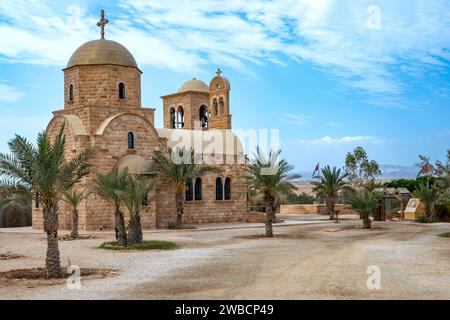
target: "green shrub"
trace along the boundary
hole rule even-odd
[[[412,193],[418,189],[421,183],[422,184],[428,183],[428,178],[431,186],[433,186],[436,179],[434,177],[422,176],[415,179],[401,179],[393,180],[384,184],[385,187],[390,187],[397,188],[402,187],[406,188]]]
[[[427,223],[429,222],[427,217],[424,215],[420,215],[416,220],[416,222],[421,223]]]
[[[442,222],[450,222],[450,210],[448,206],[443,204],[437,204],[435,207],[436,211],[435,216],[436,216],[436,220]]]
[[[447,232],[445,233],[440,234],[437,236],[442,237],[446,237],[450,238],[450,232]]]
[[[148,241],[144,241],[140,244],[136,244],[127,246],[118,246],[116,241],[102,243],[102,244],[98,247],[102,249],[115,250],[167,250],[177,249],[178,245],[174,243],[169,241],[150,240]]]

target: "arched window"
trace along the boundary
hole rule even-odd
[[[182,107],[180,106],[179,105],[177,115],[177,119],[176,128],[183,128],[184,126],[184,111]]]
[[[221,177],[217,177],[216,180],[215,188],[216,196],[216,200],[223,200],[223,188],[222,179]]]
[[[174,108],[171,108],[170,111],[170,128],[175,128],[176,126],[176,113]]]
[[[200,178],[196,178],[195,181],[195,200],[197,201],[202,200],[202,179]]]
[[[213,111],[215,116],[219,115],[218,114],[218,108],[217,99],[214,99],[213,102]]]
[[[224,189],[225,200],[231,200],[231,178],[227,177],[225,180]]]
[[[185,199],[187,201],[192,201],[193,199],[193,185],[192,181],[191,181],[186,184]]]
[[[69,89],[69,100],[72,101],[73,101],[73,84],[70,84]]]
[[[207,109],[205,105],[200,106],[199,117],[201,123],[201,127],[204,128],[208,128],[208,113]]]
[[[225,113],[224,110],[224,102],[223,98],[220,98],[219,101],[219,114],[223,114]]]
[[[119,91],[119,99],[125,99],[125,85],[122,81],[121,83],[120,81],[118,89]]]
[[[128,149],[134,149],[134,136],[133,132],[129,132],[128,135]]]

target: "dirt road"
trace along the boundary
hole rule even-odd
[[[147,233],[145,239],[165,239],[175,241],[182,245],[182,249],[173,251],[120,253],[101,250],[94,247],[106,239],[82,240],[62,243],[63,257],[72,256],[72,262],[88,267],[104,267],[121,269],[120,275],[114,278],[84,281],[82,290],[70,291],[64,285],[44,286],[28,288],[20,283],[8,288],[0,288],[0,298],[45,298],[75,299],[79,298],[166,299],[450,299],[450,239],[435,236],[441,232],[450,231],[450,224],[425,225],[400,222],[386,222],[374,223],[374,230],[360,230],[361,222],[357,220],[343,220],[340,224],[328,223],[310,225],[274,227],[277,237],[273,239],[258,238],[264,229],[247,228],[205,231],[190,231]],[[19,265],[32,267],[42,262],[45,245],[42,235],[7,235],[0,233],[0,251],[9,246],[10,251],[27,256],[21,262],[17,259],[0,262],[0,272]],[[379,267],[381,289],[369,290],[366,283],[369,276],[367,272],[369,266]],[[24,249],[28,242],[28,249]]]

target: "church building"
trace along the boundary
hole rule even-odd
[[[99,196],[92,191],[92,181],[97,174],[104,174],[114,170],[127,168],[132,175],[155,175],[151,171],[154,151],[163,151],[168,157],[170,148],[192,148],[202,160],[198,165],[214,165],[219,170],[194,179],[191,184],[186,186],[184,223],[232,222],[243,221],[247,212],[247,184],[242,178],[244,173],[245,157],[240,140],[231,132],[232,120],[230,109],[230,82],[224,77],[219,68],[209,84],[195,78],[182,84],[176,92],[162,96],[163,112],[163,128],[155,128],[154,117],[155,109],[141,106],[141,71],[132,54],[122,44],[104,38],[104,28],[107,22],[103,11],[98,25],[101,29],[101,38],[83,44],[73,53],[64,70],[64,108],[53,112],[54,116],[45,130],[52,139],[63,126],[66,137],[66,150],[68,158],[87,148],[95,148],[92,172],[76,187],[85,192],[86,197],[79,206],[79,228],[83,230],[113,229],[114,225],[114,209]],[[145,229],[166,227],[176,220],[175,188],[167,178],[161,178],[158,188],[150,193],[141,212],[142,225]],[[65,202],[60,203],[60,229],[71,229],[71,209]],[[43,228],[42,208],[34,201],[33,206],[33,228]]]

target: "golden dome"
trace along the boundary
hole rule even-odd
[[[198,80],[195,78],[193,78],[193,79],[186,82],[182,85],[178,91],[178,93],[190,91],[194,91],[201,92],[209,93],[209,88],[207,84],[200,80]]]
[[[115,65],[133,67],[138,68],[135,60],[131,53],[122,45],[117,42],[103,39],[100,39],[87,42],[80,46],[72,55],[68,63],[66,68],[70,68],[79,65]]]

